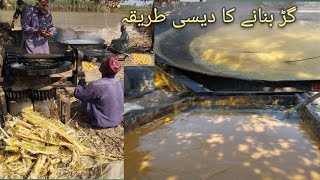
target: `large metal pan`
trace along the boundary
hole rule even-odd
[[[106,41],[105,40],[97,38],[93,38],[91,39],[62,39],[58,40],[59,42],[64,43],[70,45],[97,45],[102,44]]]
[[[56,28],[56,30],[53,37],[51,39],[64,45],[71,45],[71,46],[83,49],[100,49],[105,48],[105,40],[99,37],[100,36],[95,36],[87,32],[80,32],[69,29],[66,29]]]
[[[155,30],[156,28],[155,45],[154,43],[155,51],[155,58],[156,62],[163,63],[180,69],[198,73],[206,74],[212,76],[218,76],[235,78],[248,80],[269,81],[298,81],[295,79],[265,79],[257,78],[253,76],[249,77],[243,77],[235,72],[227,73],[219,69],[219,67],[213,68],[200,64],[191,54],[189,46],[193,39],[198,37],[204,34],[209,31],[213,31],[218,28],[222,28],[228,25],[227,24],[217,23],[209,27],[203,28],[196,24],[189,24],[181,29],[176,29],[172,28],[172,21],[174,19],[187,18],[186,14],[182,15],[180,14],[180,18],[179,15],[167,19],[169,23],[165,24],[165,23],[156,25]],[[306,11],[305,10],[300,12],[296,12],[296,16],[297,20],[302,21],[306,21],[310,22],[315,23],[315,27],[320,28],[320,12],[316,10]],[[245,9],[243,8],[241,9],[247,12],[247,15],[242,14],[238,14],[238,19],[242,19],[252,17],[250,9],[255,7],[251,5],[252,7]],[[210,3],[204,3],[200,6],[210,6]],[[276,12],[279,12],[279,7],[275,6],[277,9],[273,10]],[[215,6],[220,8],[224,6],[220,4]],[[228,4],[229,8],[236,5],[232,5]],[[307,79],[310,80],[320,80],[318,79]],[[198,14],[199,15],[204,13],[205,11]],[[242,8],[239,7],[238,7],[237,10]],[[240,23],[238,21],[234,23]],[[241,4],[242,7],[245,5]],[[218,17],[218,19],[222,17]],[[167,27],[171,26],[170,28]]]
[[[104,44],[105,40],[100,38],[87,38],[85,39],[58,39],[57,41],[63,44],[70,45],[70,46],[82,49],[102,49],[106,48],[106,45]]]

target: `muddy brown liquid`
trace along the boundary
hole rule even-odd
[[[283,28],[275,27],[271,28],[257,23],[253,28],[242,28],[238,25],[225,26],[198,37],[193,40],[190,45],[190,51],[197,63],[210,67],[212,69],[225,74],[235,76],[242,78],[249,78],[271,80],[309,80],[320,79],[320,58],[311,59],[297,62],[288,63],[285,61],[291,61],[304,59],[313,57],[320,56],[319,50],[320,44],[320,26],[300,21]]]
[[[227,111],[217,112],[184,112],[177,115],[170,115],[147,125],[125,135],[125,179],[165,179],[169,180],[186,179],[220,179],[225,180],[238,179],[255,180],[294,179],[298,180],[320,179],[320,153],[318,144],[310,138],[309,133],[305,131],[302,124],[297,122],[286,122],[278,120],[275,116],[268,116],[247,112],[243,113]]]

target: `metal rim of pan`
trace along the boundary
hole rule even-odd
[[[22,64],[16,63],[14,63],[10,64],[10,72],[17,75],[36,76],[42,76],[60,73],[65,72],[69,70],[73,69],[74,64],[73,63],[68,61],[66,61],[59,63],[58,66],[57,66],[53,68],[42,68],[44,69],[31,68],[28,66]]]

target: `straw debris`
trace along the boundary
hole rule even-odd
[[[83,61],[82,64],[83,69],[87,71],[92,70],[97,68],[98,67],[94,64],[90,62]]]
[[[91,133],[87,135],[81,130],[77,130],[65,125],[56,119],[46,119],[39,114],[33,111],[32,106],[22,110],[21,116],[17,117],[7,116],[5,127],[0,129],[0,179],[9,178],[27,178],[31,179],[50,178],[96,178],[101,176],[97,174],[93,174],[93,170],[99,169],[114,160],[123,160],[123,156],[112,155],[106,151],[92,147],[84,146],[83,139],[94,139],[94,137],[88,137]]]
[[[133,53],[131,54],[132,58],[132,63],[140,65],[150,65],[151,63],[151,56],[147,54]]]

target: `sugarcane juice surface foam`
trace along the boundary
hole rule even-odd
[[[192,55],[197,63],[204,65],[218,72],[242,78],[249,78],[271,80],[311,80],[320,79],[320,58],[291,63],[286,63],[285,61],[304,59],[316,56],[320,56],[320,26],[311,24],[306,22],[300,22],[298,21],[283,28],[276,27],[270,28],[265,24],[262,25],[257,22],[253,28],[243,28],[237,24],[227,25],[213,30],[194,39],[190,45],[190,50]]]

